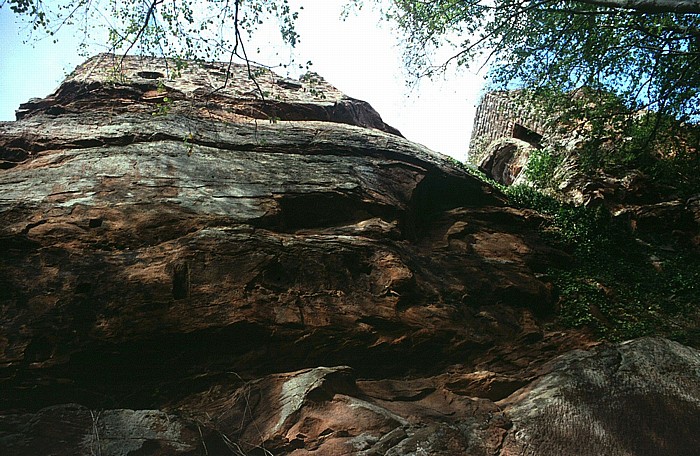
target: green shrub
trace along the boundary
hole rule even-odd
[[[510,199],[511,203],[518,207],[533,209],[547,216],[548,223],[543,228],[544,234],[550,239],[566,248],[571,248],[580,253],[589,253],[594,252],[598,249],[605,248],[623,235],[623,228],[614,224],[608,210],[601,206],[592,208],[564,203],[531,187],[520,185],[507,188],[506,193]]]
[[[691,251],[670,251],[637,241],[632,234],[617,224],[604,207],[588,208],[565,204],[530,187],[516,186],[505,190],[513,205],[537,210],[545,216],[541,229],[542,236],[572,255],[573,261],[565,268],[552,268],[546,273],[559,295],[559,322],[568,327],[591,327],[602,337],[611,340],[621,340],[648,335],[662,335],[700,346],[700,333],[696,329],[700,323],[700,310],[697,296],[700,296],[700,262],[697,255]]]
[[[525,171],[525,175],[530,182],[536,187],[542,189],[555,188],[558,183],[556,177],[556,172],[562,163],[564,158],[560,155],[555,153],[551,149],[548,148],[544,149],[536,149],[531,152],[528,161]]]

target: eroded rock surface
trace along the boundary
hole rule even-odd
[[[175,62],[146,57],[130,57],[125,59],[111,54],[101,54],[85,62],[72,73],[55,93],[43,99],[33,99],[21,105],[15,114],[18,120],[41,114],[58,115],[92,112],[103,109],[111,114],[128,112],[147,111],[160,115],[175,113],[192,113],[203,108],[208,118],[240,116],[271,121],[290,120],[315,120],[348,124],[377,129],[401,136],[398,130],[385,124],[378,113],[366,102],[346,96],[315,73],[309,72],[298,81],[282,77],[264,68],[253,68],[251,72],[247,66],[216,62],[201,64],[190,62]]]
[[[498,402],[543,375],[543,366],[557,355],[593,344],[585,333],[556,331],[547,326],[556,298],[543,272],[552,264],[566,264],[568,255],[545,244],[537,234],[539,215],[509,207],[501,194],[436,153],[402,138],[360,101],[349,118],[331,114],[346,97],[320,82],[292,81],[265,73],[278,98],[258,96],[240,68],[233,68],[228,86],[220,88],[224,65],[192,66],[170,81],[161,61],[126,58],[116,80],[110,76],[115,60],[103,55],[81,66],[53,96],[23,105],[19,121],[0,123],[0,313],[0,447],[12,454],[192,455],[259,454],[527,454],[508,432],[520,423]]]
[[[492,142],[485,150],[483,159],[478,165],[479,169],[489,177],[501,184],[507,186],[520,184],[526,181],[525,170],[530,154],[535,147],[525,141],[514,138],[501,138]]]
[[[664,339],[644,338],[617,345],[600,347],[591,351],[575,351],[561,357],[547,367],[551,371],[500,403],[513,424],[501,450],[501,454],[536,455],[559,454],[594,455],[693,455],[700,446],[700,436],[697,432],[700,427],[700,352]]]

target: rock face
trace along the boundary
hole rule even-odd
[[[146,57],[130,57],[126,59],[110,54],[103,54],[90,59],[74,71],[54,94],[44,99],[33,99],[21,105],[15,114],[18,120],[41,114],[60,115],[100,110],[107,111],[111,114],[133,112],[150,112],[157,115],[176,113],[192,114],[197,109],[205,111],[208,118],[227,118],[237,114],[245,117],[272,121],[287,120],[315,120],[348,124],[377,129],[401,136],[398,130],[385,124],[379,115],[368,103],[345,96],[316,73],[307,73],[299,81],[283,78],[266,69],[219,63],[170,62]]]
[[[533,146],[526,142],[515,138],[501,138],[492,142],[486,149],[483,160],[479,164],[478,168],[488,176],[500,184],[508,186],[520,184],[526,180],[524,173]]]
[[[696,454],[700,444],[700,436],[696,433],[700,426],[700,352],[663,339],[646,338],[614,346],[601,347],[591,351],[576,351],[563,356],[545,368],[551,371],[500,403],[513,424],[502,446],[502,454],[651,455],[661,454],[686,455]]]
[[[23,105],[17,122],[0,123],[0,322],[0,454],[25,455],[432,454],[552,454],[528,447],[527,429],[537,429],[548,415],[529,417],[530,405],[560,366],[547,364],[559,354],[593,345],[585,334],[546,329],[556,299],[542,273],[552,262],[567,263],[568,255],[544,244],[536,234],[540,216],[508,207],[502,195],[441,156],[400,137],[366,103],[348,99],[320,79],[293,82],[264,72],[255,85],[241,68],[217,64],[187,67],[170,80],[163,61],[131,58],[120,61],[104,54],[85,63],[50,97]],[[698,385],[697,353],[657,340],[659,350],[686,354],[673,364],[691,385]],[[695,444],[695,434],[677,432],[679,449]],[[649,454],[679,454],[648,440]],[[573,433],[546,442],[569,449]],[[587,426],[586,414],[573,416],[574,430]],[[641,389],[641,394],[679,395],[678,391]],[[697,389],[685,392],[697,403]]]

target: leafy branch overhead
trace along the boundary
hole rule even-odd
[[[283,42],[294,47],[300,38],[295,29],[295,22],[299,14],[298,10],[293,10],[288,1],[246,0],[187,0],[183,1],[159,0],[0,0],[0,8],[7,7],[30,24],[32,33],[55,35],[62,29],[68,27],[79,32],[83,37],[82,50],[87,52],[92,40],[114,52],[126,55],[132,52],[143,54],[207,61],[238,58],[250,62],[244,42],[266,21],[277,20]],[[103,29],[108,32],[104,37],[99,31]]]
[[[632,111],[651,110],[673,115],[683,121],[697,121],[700,117],[700,0],[572,0],[347,0],[348,6],[379,5],[387,19],[398,25],[405,45],[405,65],[416,78],[436,75],[453,65],[473,67],[488,66],[491,88],[527,88],[546,93],[565,93],[584,86],[592,90],[616,94]],[[191,59],[217,60],[238,58],[251,62],[244,43],[265,21],[276,21],[284,43],[294,47],[300,38],[294,25],[304,4],[311,8],[315,3],[301,0],[51,0],[0,0],[0,8],[7,7],[30,23],[35,31],[53,35],[66,25],[79,29],[87,40],[97,34],[96,24],[104,25],[109,31],[105,44],[114,52],[133,52]],[[445,49],[453,49],[451,55],[444,56]]]
[[[582,87],[617,94],[633,110],[648,109],[668,113],[685,120],[698,120],[700,113],[700,1],[634,0],[593,0],[571,1],[545,0],[437,0],[433,1],[395,0],[385,13],[399,25],[405,36],[405,63],[416,77],[431,76],[444,71],[452,64],[459,66],[490,65],[489,77],[493,88],[528,88],[554,92],[566,92]],[[436,61],[436,50],[450,46],[455,50],[451,57]]]

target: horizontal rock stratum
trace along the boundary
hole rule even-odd
[[[366,103],[348,98],[313,73],[295,81],[256,69],[253,82],[244,66],[192,63],[173,74],[174,63],[149,58],[100,55],[80,66],[52,96],[22,104],[17,121],[0,123],[0,449],[2,455],[380,455],[498,455],[604,454],[690,455],[700,444],[697,432],[700,394],[699,353],[663,339],[644,339],[621,345],[595,347],[585,333],[550,329],[555,297],[543,273],[550,264],[568,262],[567,254],[548,246],[537,235],[538,214],[509,207],[504,196],[445,157],[403,138]]]

